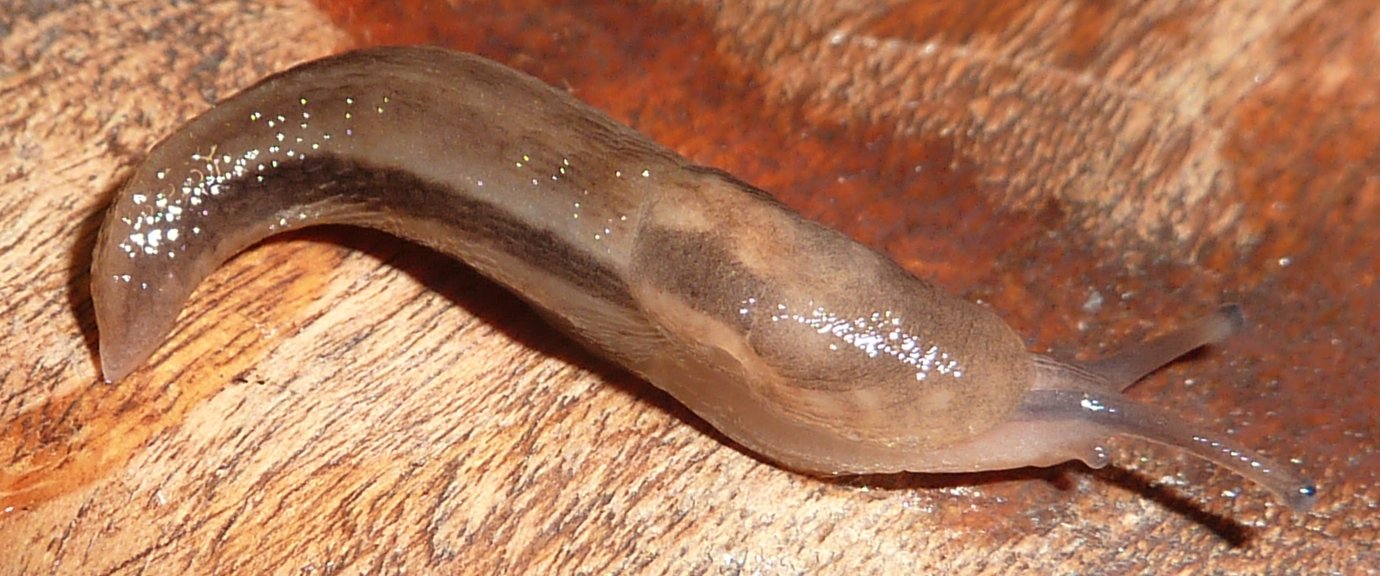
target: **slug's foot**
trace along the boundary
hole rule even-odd
[[[1041,420],[1018,418],[1007,422],[963,442],[930,452],[923,466],[914,470],[924,472],[970,472],[1004,470],[1025,467],[1050,467],[1077,460],[1093,468],[1103,468],[1111,462],[1104,441],[1111,435],[1077,420]]]

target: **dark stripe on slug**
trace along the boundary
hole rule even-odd
[[[453,254],[455,246],[473,243],[484,244],[549,273],[591,295],[622,308],[635,308],[627,285],[622,277],[586,252],[572,246],[551,230],[536,226],[490,203],[479,200],[457,185],[432,182],[401,170],[379,167],[328,156],[310,158],[303,162],[281,164],[260,182],[245,185],[265,188],[243,194],[244,198],[251,199],[267,194],[281,194],[302,191],[301,203],[328,201],[356,207],[345,212],[356,214],[343,220],[347,223],[379,229]],[[409,233],[408,221],[431,222],[462,237],[446,239],[428,238]]]
[[[740,313],[748,298],[769,298],[774,292],[765,282],[737,259],[730,249],[712,234],[688,232],[656,227],[642,229],[635,251],[632,276],[662,292],[673,295],[690,308],[733,328],[746,335],[751,329],[751,316]]]

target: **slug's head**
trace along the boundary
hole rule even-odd
[[[952,459],[968,459],[986,469],[1052,465],[1078,459],[1095,468],[1108,464],[1110,454],[1103,444],[1110,436],[1128,436],[1149,440],[1182,450],[1225,467],[1273,492],[1282,501],[1299,512],[1311,507],[1316,495],[1316,485],[1273,460],[1261,455],[1226,436],[1191,423],[1166,410],[1136,402],[1121,392],[1152,371],[1200,346],[1222,340],[1243,326],[1243,317],[1236,306],[1228,305],[1179,329],[1127,349],[1118,354],[1092,362],[1066,363],[1037,355],[1031,357],[1035,368],[1033,387],[1025,392],[1018,407],[1001,425],[946,450]]]
[[[908,326],[903,316],[887,309],[865,314],[840,314],[823,307],[798,311],[780,306],[753,325],[749,338],[753,351],[790,385],[777,387],[775,402],[792,407],[794,417],[853,446],[830,457],[846,472],[960,472],[1054,465],[1076,459],[1098,468],[1109,463],[1105,441],[1111,436],[1130,436],[1168,445],[1228,468],[1273,492],[1283,502],[1299,512],[1310,508],[1316,497],[1316,486],[1278,462],[1257,453],[1226,436],[1195,425],[1170,412],[1129,399],[1121,392],[1151,371],[1197,347],[1223,339],[1242,326],[1239,308],[1228,305],[1212,315],[1104,360],[1074,364],[1022,352],[1018,339],[1005,337],[1008,330],[982,309],[967,310],[948,305],[936,308],[927,320],[946,328],[930,344],[923,340],[923,327]],[[954,313],[954,322],[942,317]]]

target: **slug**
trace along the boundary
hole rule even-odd
[[[524,299],[555,327],[667,392],[732,440],[784,468],[817,475],[971,472],[1082,461],[1096,468],[1108,463],[1105,439],[1122,434],[1173,446],[1233,470],[1301,511],[1316,499],[1313,484],[1237,443],[1120,394],[1147,373],[1193,349],[1225,338],[1243,323],[1234,305],[1108,359],[1067,364],[1025,350],[1017,334],[987,309],[947,294],[901,269],[894,261],[790,210],[772,196],[721,171],[696,165],[542,81],[482,58],[437,48],[388,47],[362,50],[311,62],[269,77],[192,120],[153,148],[112,201],[93,258],[92,291],[99,329],[99,357],[106,382],[116,383],[146,361],[171,330],[190,291],[230,256],[275,233],[329,222],[376,228],[458,258]]]

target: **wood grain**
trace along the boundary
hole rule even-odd
[[[55,2],[0,1],[0,298],[5,320],[0,362],[0,573],[931,573],[1367,573],[1380,565],[1380,391],[1380,251],[1380,89],[1370,71],[1380,55],[1380,14],[1366,0],[1190,3],[1175,0],[1018,2],[658,2],[456,1],[324,2],[243,0]],[[1167,449],[1118,441],[1114,468],[823,480],[784,472],[744,454],[650,386],[576,349],[510,296],[445,258],[378,234],[336,227],[278,237],[236,258],[198,290],[171,340],[149,365],[115,387],[99,383],[87,273],[100,212],[129,169],[157,139],[212,103],[270,72],[358,44],[435,43],[481,53],[542,77],[700,162],[725,168],[894,257],[913,272],[996,309],[1038,350],[1085,358],[1234,300],[1251,316],[1248,333],[1155,375],[1131,393],[1296,462],[1322,485],[1319,507],[1306,518],[1287,513],[1232,475]]]

